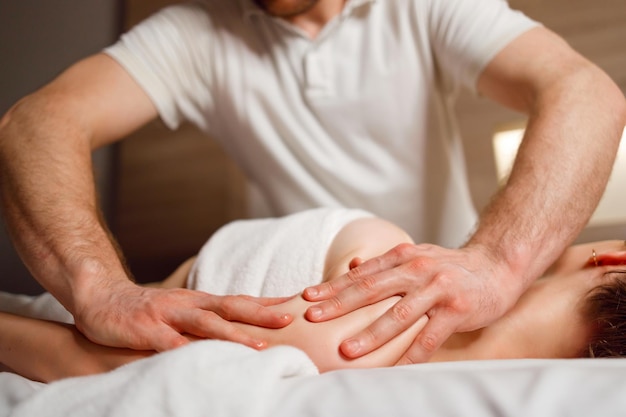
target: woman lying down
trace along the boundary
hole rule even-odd
[[[186,262],[165,281],[155,284],[165,288],[186,287],[216,294],[246,294],[269,297],[297,294],[305,287],[339,276],[365,259],[376,256],[403,242],[411,242],[410,238],[396,226],[362,211],[342,209],[315,209],[278,219],[245,220],[232,223],[219,230],[202,249],[197,257]],[[626,288],[626,253],[625,241],[604,241],[570,247],[544,276],[532,285],[511,311],[488,327],[470,332],[453,334],[432,357],[432,361],[529,358],[618,357],[626,354],[625,322],[626,300],[622,301]],[[0,313],[0,362],[26,378],[47,382],[66,377],[104,372],[154,353],[106,347],[91,342],[81,335],[72,325]],[[319,323],[308,322],[302,315],[310,303],[296,295],[274,308],[294,315],[294,321],[283,329],[270,329],[237,323],[243,329],[267,341],[269,346],[284,344],[296,346],[306,352],[321,372],[342,368],[392,366],[403,354],[428,319],[425,315],[410,328],[377,350],[355,360],[344,359],[338,349],[339,343],[367,326],[399,300],[399,296],[389,298],[330,321]]]

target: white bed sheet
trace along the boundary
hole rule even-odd
[[[48,385],[34,382],[10,373],[0,372],[0,416],[23,417],[98,417],[103,416],[251,417],[341,416],[352,417],[456,416],[461,417],[499,416],[503,417],[524,416],[539,417],[544,416],[601,417],[626,416],[626,359],[524,360],[481,361],[426,364],[391,368],[342,370],[319,375],[315,367],[305,353],[293,347],[276,347],[260,352],[234,343],[210,340],[193,343],[184,347],[129,364],[106,374],[62,380]],[[72,317],[47,295],[36,297],[17,296],[0,292],[0,309],[30,316],[44,317],[69,322]]]
[[[0,373],[0,416],[102,417],[106,416],[257,417],[394,416],[472,416],[545,416],[606,417],[626,415],[626,359],[526,360],[483,361],[428,364],[390,368],[340,370],[319,375],[304,353],[292,347],[279,347],[260,352],[228,342],[204,341],[133,363],[103,375],[68,379],[47,385],[35,383],[9,373]]]

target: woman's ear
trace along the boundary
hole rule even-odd
[[[592,258],[590,263],[595,264],[597,261],[597,266],[618,265],[626,265],[626,251],[611,251],[613,252],[600,253],[596,255],[595,260]]]

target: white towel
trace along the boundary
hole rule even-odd
[[[330,208],[318,208],[290,215],[285,217],[237,221],[227,225],[214,234],[201,250],[188,278],[187,287],[217,295],[242,294],[271,297],[276,296],[289,296],[300,292],[303,288],[321,282],[327,251],[338,232],[349,222],[359,218],[372,217],[370,213],[361,210]]]
[[[281,346],[261,351],[256,351],[245,346],[225,341],[207,340],[192,343],[183,347],[131,363],[105,374],[61,380],[21,394],[21,401],[4,410],[0,406],[0,416],[23,417],[43,416],[50,417],[134,417],[139,416],[162,417],[227,417],[272,416],[274,410],[280,406],[280,398],[275,393],[281,385],[281,381],[298,376],[309,376],[318,375],[317,370],[308,357],[301,351],[293,347]]]
[[[49,320],[72,324],[74,323],[73,316],[49,293],[44,293],[38,296],[20,295],[0,292],[0,311],[31,318]]]

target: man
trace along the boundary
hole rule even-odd
[[[261,348],[266,344],[234,329],[230,321],[241,321],[268,327],[287,326],[292,318],[263,308],[275,300],[215,296],[188,291],[140,288],[129,281],[112,238],[98,217],[93,180],[89,174],[91,150],[119,139],[158,116],[173,129],[183,120],[195,122],[223,144],[262,192],[277,216],[312,206],[341,205],[366,208],[410,231],[416,241],[440,245],[402,245],[333,281],[304,291],[306,299],[322,301],[306,313],[311,321],[327,320],[397,293],[404,298],[367,329],[344,342],[340,349],[349,357],[358,357],[380,346],[427,313],[429,321],[399,363],[424,362],[452,333],[480,328],[502,315],[577,235],[595,208],[608,178],[626,118],[624,96],[603,72],[573,51],[557,36],[496,0],[422,0],[218,0],[168,8],[137,27],[114,46],[71,67],[49,85],[18,103],[3,119],[0,132],[3,206],[15,245],[35,277],[73,313],[78,327],[91,340],[109,345],[164,351],[187,342],[181,333],[228,339]],[[509,181],[483,213],[472,236],[463,244],[475,221],[450,104],[455,92],[463,85],[489,98],[530,115],[526,134]]]

